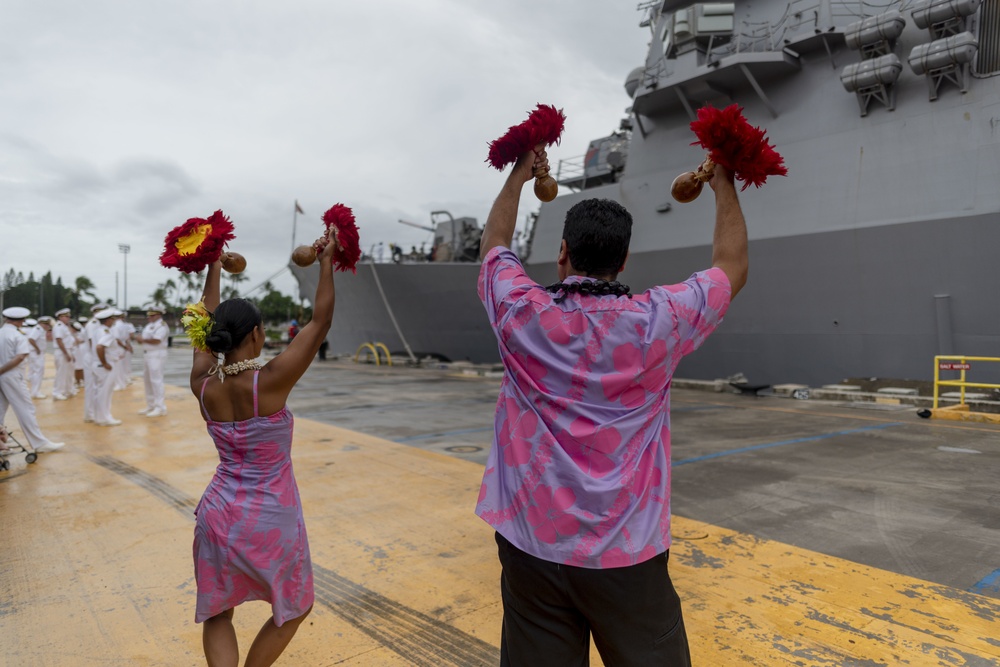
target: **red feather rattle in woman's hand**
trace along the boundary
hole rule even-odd
[[[229,273],[238,274],[245,270],[247,264],[245,258],[239,253],[223,251],[229,240],[235,239],[233,223],[218,209],[208,218],[192,218],[170,231],[165,238],[165,248],[160,257],[161,265],[168,268],[176,268],[186,273],[199,272],[217,260],[221,259],[223,267]]]
[[[698,169],[680,175],[674,181],[671,188],[671,194],[678,202],[687,203],[698,197],[705,183],[713,176],[715,164],[722,165],[739,180],[744,181],[743,190],[752,184],[759,188],[769,175],[787,175],[787,170],[783,163],[783,158],[766,139],[764,130],[750,125],[742,115],[742,108],[735,104],[720,110],[707,106],[698,110],[698,119],[689,125],[699,139],[691,145],[700,145],[710,152]]]
[[[361,255],[358,229],[352,210],[339,202],[325,212],[322,217],[326,230],[324,235],[310,246],[304,245],[298,247],[293,251],[292,260],[296,265],[304,268],[313,264],[329,243],[336,244],[331,257],[335,270],[356,272],[356,265]]]
[[[528,119],[520,124],[509,128],[505,134],[489,144],[489,155],[486,161],[495,168],[502,171],[507,165],[512,164],[527,151],[536,149],[539,145],[548,146],[554,143],[558,143],[565,124],[565,114],[553,106],[539,104],[529,115]],[[544,169],[535,173],[534,191],[537,198],[545,203],[555,198],[558,192],[558,184],[549,174],[548,170]]]

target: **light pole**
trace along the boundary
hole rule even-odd
[[[125,306],[124,310],[128,312],[127,295],[127,256],[130,251],[130,245],[126,244],[118,244],[119,251],[124,255],[124,270],[123,293],[123,301]]]

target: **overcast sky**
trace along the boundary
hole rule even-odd
[[[249,288],[288,264],[294,201],[306,211],[298,220],[298,242],[310,242],[321,232],[321,213],[338,201],[355,209],[365,249],[379,241],[418,245],[431,235],[399,224],[401,218],[427,225],[432,209],[476,217],[482,224],[505,176],[485,165],[487,145],[541,102],[563,108],[568,118],[561,146],[550,148],[550,161],[583,155],[590,140],[615,131],[629,101],[622,86],[629,71],[643,62],[647,41],[634,0],[462,1],[213,0],[150,3],[121,0],[62,1],[6,0],[0,27],[0,271],[51,272],[69,286],[81,274],[96,282],[101,298],[115,296],[115,271],[124,290],[124,258],[117,244],[128,244],[128,304],[140,306],[159,283],[176,275],[157,263],[167,231],[191,217],[206,217],[220,207],[234,221],[237,238],[229,247],[247,256]],[[286,274],[275,283],[290,294],[295,282]],[[526,195],[519,220],[538,202]]]

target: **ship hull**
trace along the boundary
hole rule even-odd
[[[854,377],[931,379],[935,353],[993,357],[1000,348],[1000,310],[995,297],[1000,286],[994,258],[1000,243],[1000,213],[751,241],[750,281],[734,301],[722,325],[703,347],[682,361],[677,376],[709,380],[743,373],[751,382],[820,385]],[[470,264],[402,265],[375,265],[387,300],[412,351],[481,363],[499,362],[497,343],[476,292],[479,266]],[[362,265],[356,275],[337,274],[337,306],[330,338],[332,352],[354,353],[363,342],[384,342],[393,352],[405,350],[381,297],[371,265]],[[620,279],[638,292],[656,284],[676,283],[711,264],[711,246],[633,252]],[[543,285],[555,280],[555,263],[528,264],[529,275]],[[294,268],[306,299],[313,293],[317,271]]]
[[[330,354],[355,354],[364,343],[382,343],[397,357],[407,358],[406,346],[416,355],[437,354],[453,361],[491,362],[500,360],[497,345],[477,295],[478,263],[465,263],[384,264],[359,264],[356,274],[340,273],[335,274],[336,302],[333,323],[328,339]],[[319,274],[317,265],[303,268],[292,265],[290,269],[298,281],[301,299],[312,300]]]

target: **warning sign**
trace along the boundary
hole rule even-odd
[[[959,363],[943,362],[939,362],[939,370],[961,370],[966,371],[971,370],[971,364],[967,363]]]

